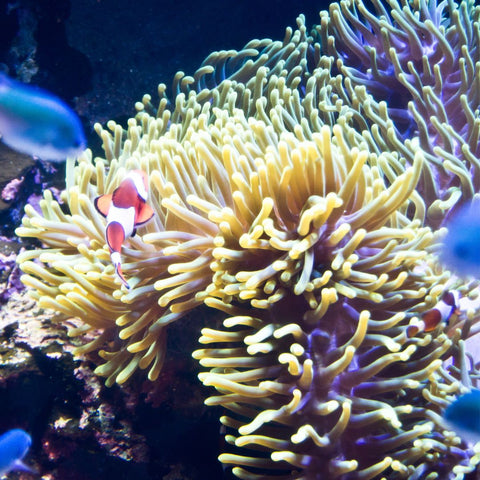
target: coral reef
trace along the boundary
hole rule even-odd
[[[45,248],[26,251],[18,257],[24,283],[39,306],[83,321],[68,333],[82,342],[76,354],[97,352],[103,361],[95,370],[109,386],[124,383],[146,369],[149,380],[158,382],[165,360],[168,327],[204,305],[223,313],[223,327],[202,329],[201,342],[210,346],[193,353],[207,371],[200,373],[201,382],[219,391],[206,404],[224,406],[230,413],[220,418],[227,430],[227,452],[219,457],[241,479],[323,478],[325,471],[331,479],[464,478],[480,461],[480,456],[445,427],[440,414],[469,384],[477,369],[468,365],[464,340],[478,331],[478,283],[457,278],[438,263],[438,245],[446,230],[437,228],[456,204],[469,201],[478,189],[478,67],[479,9],[468,2],[389,4],[374,2],[376,17],[359,0],[332,5],[311,37],[300,16],[296,32],[288,28],[283,42],[252,41],[240,52],[217,52],[209,56],[192,78],[179,73],[174,82],[177,94],[172,107],[161,84],[158,107],[146,94],[126,130],[114,122],[96,126],[106,157],[94,159],[89,149],[66,168],[66,188],[58,200],[47,190],[38,210],[28,205],[18,236],[39,238]],[[113,191],[131,169],[143,169],[149,177],[149,200],[156,214],[122,249],[123,271],[132,289],[122,288],[114,274],[104,237],[105,221],[92,205],[95,197]],[[426,333],[419,326],[421,318],[451,289],[464,301],[449,321]],[[456,129],[459,103],[463,110],[465,128]],[[455,129],[454,142],[447,141]]]
[[[194,480],[221,478],[221,466],[215,461],[218,454],[218,428],[217,411],[203,405],[204,393],[196,376],[195,361],[183,352],[194,349],[196,338],[184,338],[185,331],[190,331],[195,319],[189,319],[171,333],[172,340],[170,356],[153,388],[151,382],[132,382],[127,386],[107,388],[93,372],[94,363],[89,359],[74,358],[72,340],[67,335],[67,327],[80,324],[79,320],[55,321],[50,312],[38,308],[25,292],[11,294],[7,304],[2,305],[0,316],[0,431],[18,427],[25,428],[32,436],[34,442],[25,462],[37,470],[44,480],[66,479],[73,480],[97,479],[99,475],[121,479],[157,480],[171,478]],[[19,479],[32,478],[29,474],[11,472],[8,477]],[[185,456],[186,447],[191,453]]]
[[[0,418],[0,431],[20,426],[32,433],[33,445],[27,461],[48,478],[81,478],[89,470],[80,466],[87,449],[90,453],[90,468],[94,469],[101,465],[112,472],[116,464],[121,463],[132,472],[140,472],[146,460],[148,449],[143,438],[134,431],[131,422],[124,420],[133,414],[123,404],[128,396],[126,392],[116,394],[116,415],[113,414],[112,400],[100,395],[103,387],[93,374],[89,362],[73,360],[71,341],[66,334],[66,326],[53,321],[51,315],[41,311],[24,292],[11,294],[0,315],[0,352],[1,360],[0,403],[2,407]],[[126,460],[132,460],[135,465],[130,469]],[[109,447],[112,442],[116,448]]]

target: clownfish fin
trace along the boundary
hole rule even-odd
[[[135,219],[135,226],[141,225],[147,222],[153,217],[154,213],[154,212],[150,205],[143,203],[138,211],[138,212]]]
[[[128,289],[130,289],[130,287],[127,281],[122,272],[121,266],[119,263],[115,268],[116,273],[119,278],[124,286]]]
[[[128,289],[130,289],[130,287],[126,279],[123,274],[121,266],[121,262],[120,253],[118,252],[112,252],[111,257],[112,262],[114,266],[116,274],[121,281],[124,286]]]
[[[421,330],[421,326],[419,325],[408,325],[406,332],[407,336],[407,338],[411,338],[418,334]]]
[[[96,209],[99,213],[105,217],[107,217],[108,212],[112,203],[112,195],[110,194],[105,194],[95,198],[94,203],[94,205]]]
[[[131,237],[135,236],[137,231],[137,230],[135,227],[132,232]]]

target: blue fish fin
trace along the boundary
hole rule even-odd
[[[24,463],[20,460],[16,460],[14,463],[13,468],[11,469],[15,470],[22,471],[34,474],[38,474],[39,472],[36,470],[30,467]]]

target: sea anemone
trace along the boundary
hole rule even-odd
[[[379,165],[392,165],[399,159],[389,153],[371,154],[364,143],[349,144],[345,138],[355,138],[342,116],[332,130],[325,126],[309,140],[290,133],[269,133],[267,150],[231,175],[236,187],[233,212],[218,209],[214,216],[221,228],[215,240],[212,284],[207,289],[205,303],[228,314],[222,330],[203,329],[200,341],[214,346],[193,353],[210,372],[199,374],[203,384],[214,386],[220,395],[208,398],[207,405],[222,405],[234,414],[222,417],[222,421],[231,431],[226,440],[243,451],[221,454],[220,461],[235,465],[234,474],[243,479],[271,478],[320,478],[318,472],[328,472],[329,478],[372,478],[389,471],[389,478],[403,478],[417,471],[439,471],[438,461],[447,474],[455,465],[458,471],[472,469],[469,455],[457,447],[458,438],[441,436],[444,426],[438,414],[447,397],[459,391],[462,385],[442,368],[442,360],[451,356],[453,342],[444,332],[412,339],[407,333],[408,324],[416,322],[445,289],[449,274],[440,270],[431,254],[436,240],[430,229],[409,218],[416,206],[409,198],[418,181],[423,161],[419,152],[413,166],[387,183],[379,173]],[[242,143],[245,152],[254,151],[265,134],[262,124],[249,120],[255,133]],[[240,161],[240,155],[230,148],[222,154],[232,166]]]
[[[444,216],[460,198],[468,202],[480,188],[480,71],[478,67],[480,60],[480,7],[469,1],[455,2],[418,1],[406,2],[372,0],[373,10],[369,10],[362,0],[344,0],[330,5],[330,10],[321,12],[321,23],[316,30],[322,52],[332,56],[339,72],[351,81],[353,89],[361,87],[357,94],[363,97],[363,114],[385,132],[390,125],[397,134],[384,135],[389,149],[400,151],[410,162],[419,147],[423,149],[427,163],[423,185],[420,189],[426,203],[433,223]],[[388,118],[380,112],[388,112]]]
[[[468,199],[468,168],[448,180],[448,192],[438,192],[436,147],[424,145],[419,132],[403,142],[392,121],[396,114],[346,70],[332,75],[333,58],[320,55],[321,47],[307,34],[301,17],[297,32],[288,31],[284,42],[257,41],[244,51],[213,54],[192,78],[179,74],[175,81],[176,97],[171,110],[162,84],[158,108],[147,95],[137,105],[138,113],[125,130],[113,122],[96,129],[102,140],[106,159],[94,158],[88,150],[67,168],[67,186],[59,204],[47,190],[39,212],[29,205],[18,236],[39,238],[45,248],[23,252],[18,259],[24,274],[22,279],[40,306],[82,319],[84,326],[70,332],[89,340],[76,350],[80,353],[98,351],[104,362],[95,372],[107,377],[106,384],[123,383],[139,369],[148,369],[148,378],[155,381],[163,365],[167,326],[202,304],[225,313],[224,328],[203,330],[200,342],[213,345],[193,354],[208,371],[200,373],[201,382],[218,390],[206,403],[225,406],[232,413],[222,418],[232,450],[219,458],[240,478],[315,478],[368,479],[387,474],[389,479],[439,475],[463,478],[480,460],[471,450],[463,449],[457,435],[445,432],[440,412],[462,389],[464,357],[458,346],[476,320],[476,311],[463,312],[450,327],[441,322],[434,332],[421,332],[420,319],[451,288],[467,299],[476,285],[454,278],[438,264],[436,253],[443,231],[433,231],[425,224],[426,210],[442,213],[462,195]],[[105,219],[94,209],[94,197],[114,191],[131,169],[143,169],[149,177],[149,203],[156,215],[122,246],[123,271],[131,287],[128,291],[118,283],[105,241]],[[323,14],[320,36],[328,41],[329,21]],[[455,366],[449,369],[443,363],[453,356]],[[442,13],[431,6],[431,18]]]
[[[105,363],[97,368],[96,372],[107,377],[107,385],[125,382],[138,367],[149,370],[149,380],[157,379],[164,359],[167,326],[204,301],[201,294],[211,282],[214,241],[224,223],[211,222],[213,204],[235,211],[234,193],[239,187],[229,177],[237,169],[243,173],[243,144],[248,138],[234,137],[240,157],[226,165],[223,150],[229,149],[217,126],[231,117],[233,122],[247,123],[245,111],[234,107],[238,102],[265,124],[265,133],[258,138],[257,156],[261,158],[267,150],[271,129],[286,130],[308,138],[323,124],[334,124],[342,105],[333,108],[326,100],[321,112],[314,108],[313,102],[327,96],[329,89],[318,89],[330,78],[323,74],[308,85],[306,101],[302,102],[298,89],[287,88],[285,76],[268,76],[266,67],[256,70],[250,88],[233,81],[225,81],[214,90],[178,94],[174,111],[168,110],[163,86],[158,87],[162,97],[155,116],[150,115],[151,106],[149,96],[137,106],[140,111],[136,119],[130,119],[127,131],[113,122],[108,123],[109,131],[96,124],[96,129],[103,142],[106,159],[93,159],[89,149],[78,160],[78,165],[67,164],[67,187],[62,196],[63,206],[46,190],[40,212],[27,205],[23,226],[17,229],[17,235],[38,238],[47,248],[29,251],[19,256],[18,261],[26,274],[22,278],[40,305],[83,320],[87,326],[71,331],[71,335],[79,336],[98,329],[93,340],[78,349],[78,353],[98,350]],[[119,290],[104,240],[105,221],[94,207],[93,200],[99,195],[113,192],[130,169],[142,169],[148,174],[150,191],[149,202],[156,214],[149,224],[139,229],[140,234],[128,240],[122,249],[124,274],[130,279],[131,292]],[[384,168],[390,178],[403,168],[400,163]],[[312,117],[312,124],[302,120],[305,114]],[[251,137],[253,126],[243,132]],[[190,202],[196,196],[200,199],[198,205]],[[363,137],[351,129],[350,136]]]

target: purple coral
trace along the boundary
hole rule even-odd
[[[24,286],[20,279],[21,275],[21,271],[16,262],[17,256],[14,252],[9,254],[10,255],[0,254],[0,277],[1,281],[0,286],[0,304],[6,303],[11,297],[13,293],[24,290]]]

